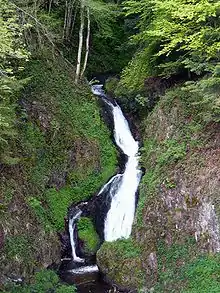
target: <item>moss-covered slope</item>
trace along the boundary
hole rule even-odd
[[[116,159],[116,152],[110,138],[110,134],[100,115],[99,106],[96,99],[91,95],[89,87],[85,85],[75,86],[73,79],[73,70],[58,56],[48,57],[48,53],[42,52],[42,56],[37,56],[29,62],[25,75],[31,78],[23,93],[17,108],[17,139],[8,146],[10,156],[1,158],[0,169],[1,173],[0,184],[0,246],[1,252],[0,263],[0,284],[4,282],[6,276],[15,275],[29,278],[37,268],[45,267],[59,260],[59,244],[56,231],[61,231],[64,227],[64,220],[68,206],[72,203],[87,199],[102,186],[115,171]]]

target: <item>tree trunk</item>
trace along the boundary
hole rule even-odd
[[[52,1],[54,0],[50,0],[49,3],[48,12],[50,15],[52,5]]]
[[[66,0],[65,3],[65,14],[64,18],[63,33],[63,41],[65,39],[66,31],[67,18],[68,6],[68,1]]]
[[[78,50],[77,63],[75,79],[75,83],[77,84],[80,76],[81,60],[82,54],[83,38],[84,24],[84,0],[81,0],[80,15],[80,20],[81,20],[79,32],[79,41]]]
[[[86,69],[87,64],[88,60],[89,50],[90,32],[90,14],[89,7],[87,7],[87,32],[86,45],[86,49],[84,63],[83,68],[81,73],[81,77],[83,76]]]

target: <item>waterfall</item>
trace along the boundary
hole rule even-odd
[[[104,237],[105,241],[113,241],[122,238],[127,238],[130,236],[135,212],[136,194],[142,173],[138,166],[139,161],[138,152],[139,148],[138,143],[133,137],[127,121],[122,113],[121,109],[117,103],[113,104],[107,97],[104,92],[101,85],[92,86],[92,92],[96,95],[100,96],[109,106],[112,113],[114,124],[114,136],[116,144],[127,157],[127,160],[124,172],[116,175],[107,182],[99,192],[97,196],[99,196],[106,191],[108,195],[108,199],[110,203],[110,207],[107,213],[104,223]],[[86,260],[79,258],[76,254],[76,240],[74,234],[76,226],[76,220],[79,219],[82,213],[83,205],[87,205],[88,202],[78,204],[71,212],[69,216],[69,230],[73,261],[83,263]],[[86,266],[75,272],[81,272],[86,270],[90,271],[97,270],[97,266]]]
[[[114,134],[115,142],[122,151],[128,157],[124,173],[122,174],[118,174],[111,179],[101,190],[99,194],[111,183],[111,187],[109,192],[111,197],[111,205],[106,217],[104,225],[104,236],[106,241],[113,241],[122,238],[128,238],[131,233],[135,210],[136,193],[141,177],[141,171],[138,167],[139,158],[138,155],[138,143],[132,136],[128,123],[123,114],[118,104],[113,105],[106,97],[100,85],[96,85],[92,87],[92,92],[96,95],[103,97],[105,101],[110,105],[112,112],[114,123]]]
[[[81,210],[77,209],[76,210],[76,214],[72,216],[69,217],[69,228],[70,240],[72,252],[73,261],[83,263],[84,261],[84,259],[80,258],[76,255],[76,243],[74,235],[75,228],[76,226],[75,222],[80,216],[82,212]]]

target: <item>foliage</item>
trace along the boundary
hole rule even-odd
[[[91,219],[85,217],[81,217],[83,218],[80,218],[77,224],[78,231],[79,235],[79,238],[84,241],[85,245],[85,252],[90,253],[94,253],[97,251],[99,243],[99,238]]]
[[[35,100],[38,111],[42,111],[48,113],[46,117],[49,127],[46,133],[42,126],[40,120],[24,122],[21,131],[24,166],[27,168],[28,178],[37,189],[34,197],[38,196],[36,204],[34,208],[38,218],[43,222],[43,216],[46,215],[41,208],[46,208],[48,204],[50,218],[58,231],[63,228],[63,219],[65,216],[69,205],[88,198],[102,186],[114,172],[116,163],[116,151],[109,137],[109,132],[100,117],[99,110],[87,87],[76,88],[72,86],[71,71],[65,67],[64,63],[60,58],[56,62],[47,56],[48,60],[46,64],[43,60],[30,62],[27,72],[33,76],[31,81],[24,94],[28,101]],[[50,186],[51,188],[44,190],[48,181],[54,173],[65,177],[67,186],[57,189],[55,185]],[[48,223],[48,217],[45,217],[44,223]],[[66,75],[62,74],[66,68]],[[38,206],[39,200],[43,204]]]
[[[117,285],[122,287],[131,288],[133,287],[138,288],[144,285],[145,272],[143,271],[141,253],[141,249],[136,241],[130,237],[129,239],[121,239],[111,242],[104,242],[100,249],[98,250],[97,255],[97,261],[99,266],[106,276],[110,279],[114,280]]]
[[[219,61],[220,35],[219,11],[220,7],[219,1],[215,0],[195,1],[178,0],[158,1],[154,0],[150,1],[146,0],[136,1],[128,0],[124,2],[124,8],[126,16],[135,15],[139,15],[139,20],[137,26],[139,32],[133,36],[133,41],[138,47],[137,53],[123,73],[122,83],[130,89],[138,88],[143,85],[144,79],[152,75],[161,75],[168,77],[174,74],[190,71],[198,75],[203,75],[207,73],[213,73]]]
[[[111,77],[107,79],[105,83],[105,88],[108,94],[114,94],[115,91],[117,87],[119,81],[118,78],[114,77]]]
[[[47,232],[51,232],[49,231],[53,230],[53,226],[51,224],[50,219],[48,219],[48,214],[43,206],[41,201],[38,198],[34,197],[29,197],[27,200],[28,204],[34,212],[39,222],[45,227],[45,231]]]
[[[8,141],[15,138],[17,134],[15,123],[16,122],[15,107],[16,95],[20,90],[23,85],[23,82],[16,79],[15,74],[22,69],[22,66],[28,55],[22,40],[22,33],[25,28],[18,23],[18,17],[13,4],[5,0],[0,0],[0,40],[1,38],[0,47],[0,77],[1,75],[0,84],[0,141],[1,161],[9,162],[10,150],[8,145]],[[14,164],[11,159],[10,163]],[[16,159],[14,163],[17,163]]]
[[[182,89],[185,95],[189,95],[195,99],[192,103],[198,110],[198,115],[201,121],[205,121],[207,123],[211,121],[219,122],[220,120],[220,99],[219,95],[220,85],[220,78],[214,74],[211,77],[207,78],[205,78],[197,82],[187,82],[183,88],[184,89]]]
[[[33,282],[29,285],[16,285],[8,286],[6,292],[15,293],[67,293],[72,293],[76,292],[76,290],[75,286],[70,286],[62,284],[59,282],[59,278],[55,272],[50,270],[43,270],[36,273],[35,273]]]
[[[186,265],[182,271],[182,273],[184,277],[188,282],[188,284],[187,289],[183,290],[183,293],[195,293],[202,292],[206,293],[211,292],[215,293],[219,292],[220,286],[220,282],[219,277],[220,269],[219,262],[220,256],[219,254],[215,256],[210,255],[208,256],[201,256],[195,261]]]

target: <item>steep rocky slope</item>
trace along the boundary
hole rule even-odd
[[[219,230],[220,209],[219,201],[220,179],[220,124],[212,122],[206,123],[201,118],[203,108],[193,103],[180,88],[175,88],[162,97],[154,109],[142,123],[141,127],[144,143],[142,150],[142,164],[146,169],[146,173],[142,180],[136,217],[131,238],[127,240],[121,240],[111,243],[105,243],[98,253],[98,262],[103,272],[121,288],[138,288],[145,292],[153,289],[157,292],[218,292],[220,285],[218,275],[220,269],[219,262],[220,241]]]
[[[17,109],[17,120],[16,124],[17,136],[8,146],[7,153],[1,154],[0,173],[0,248],[1,252],[0,261],[0,283],[3,284],[9,278],[25,277],[26,281],[30,279],[33,273],[37,270],[59,262],[60,258],[60,246],[57,232],[61,232],[64,228],[64,219],[66,215],[68,206],[72,203],[91,197],[115,172],[116,152],[111,140],[109,131],[100,114],[100,108],[95,98],[91,95],[89,87],[85,85],[75,86],[73,79],[73,71],[58,54],[52,55],[47,51],[39,52],[37,56],[33,55],[25,71],[24,77],[28,76],[30,78],[19,100],[19,105]]]

